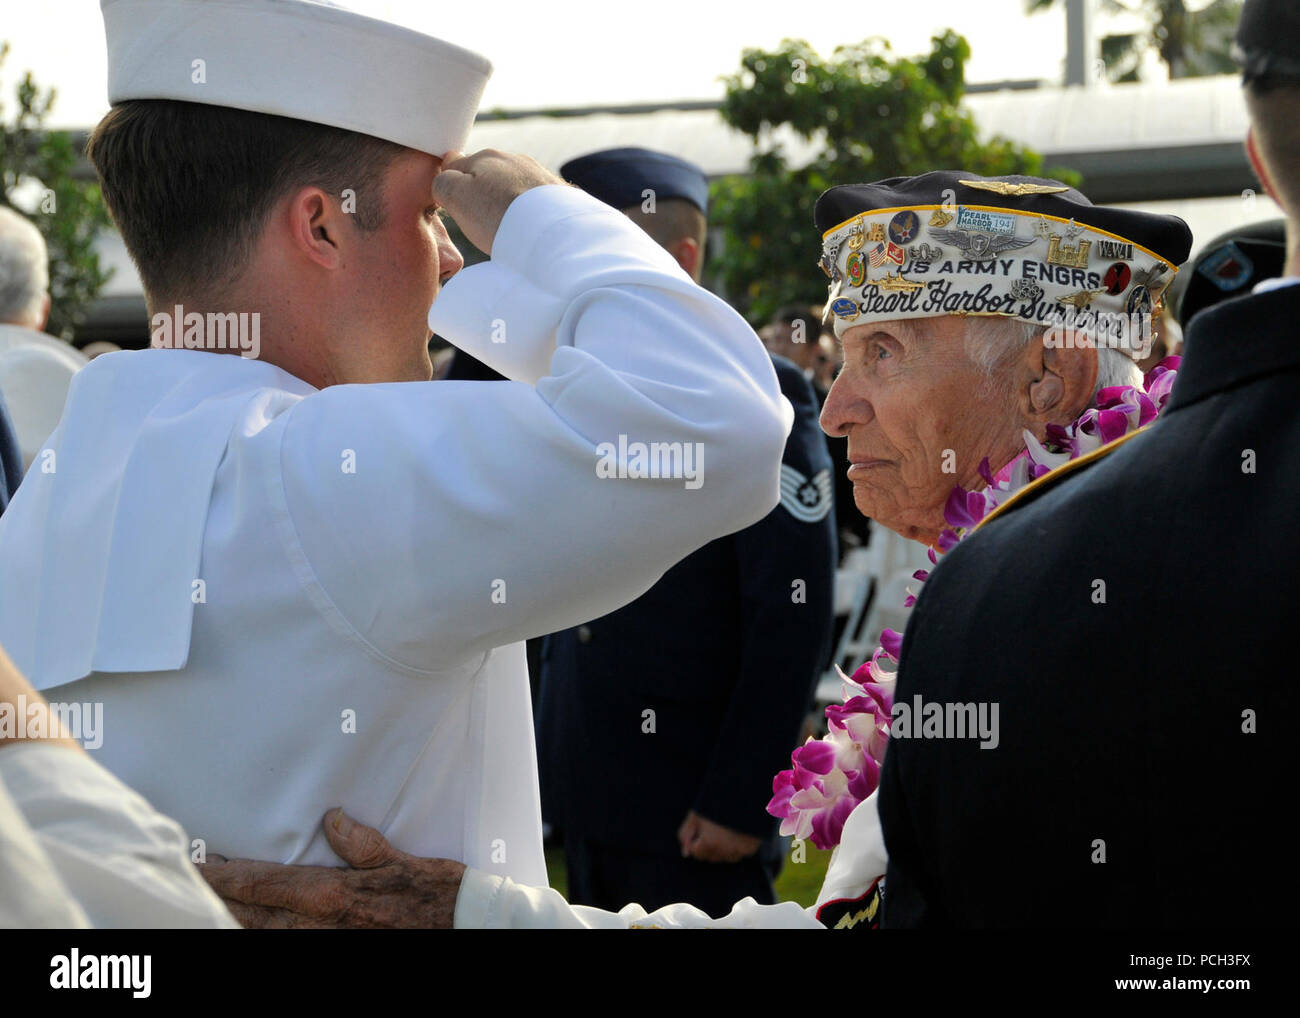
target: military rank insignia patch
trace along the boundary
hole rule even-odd
[[[819,522],[827,516],[832,504],[833,483],[830,469],[823,469],[809,478],[793,467],[782,463],[780,475],[780,505],[797,520],[807,523]]]
[[[816,917],[827,929],[879,929],[883,902],[883,894],[881,890],[881,878],[877,878],[862,896],[852,899],[836,899],[826,902],[817,910]]]

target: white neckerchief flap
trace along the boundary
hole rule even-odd
[[[270,364],[237,356],[182,350],[107,353],[75,376],[62,420],[24,479],[21,495],[0,520],[0,539],[9,528],[26,549],[5,565],[25,575],[3,589],[23,591],[23,596],[0,597],[0,613],[6,618],[7,652],[38,690],[72,682],[90,673],[170,671],[184,667],[188,659],[195,592],[214,479],[238,416],[230,404],[247,404],[263,393],[295,402],[315,389]],[[142,372],[132,359],[147,358],[149,370]]]

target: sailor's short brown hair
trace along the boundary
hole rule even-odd
[[[394,158],[408,150],[391,142],[332,127],[278,116],[190,102],[152,99],[127,101],[113,107],[93,131],[86,152],[97,173],[107,206],[139,271],[150,309],[192,294],[217,294],[240,277],[273,204],[294,187],[315,186],[340,199],[346,188],[355,192],[355,223],[363,231],[378,229],[384,223],[383,179]]]

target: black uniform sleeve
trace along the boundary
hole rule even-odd
[[[764,809],[771,797],[773,776],[788,763],[831,637],[836,540],[831,469],[811,387],[793,363],[774,357],[783,392],[795,407],[796,419],[783,456],[782,503],[760,522],[734,535],[739,566],[743,645],[736,649],[741,661],[738,678],[693,809],[716,823],[757,836],[768,835],[775,820]]]
[[[915,744],[905,739],[891,739],[886,752],[880,780],[878,806],[888,857],[888,864],[883,895],[884,904],[881,924],[882,928],[918,928],[948,924],[937,915],[930,886],[929,864],[924,855],[924,845],[909,809],[907,773],[913,762]],[[895,702],[907,703],[915,686],[902,679],[909,654],[919,640],[927,639],[927,609],[934,603],[936,591],[922,589],[931,597],[919,599],[909,618],[899,668],[900,681],[896,689]],[[913,660],[907,674],[915,677],[921,666]]]

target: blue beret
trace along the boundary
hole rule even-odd
[[[708,199],[708,179],[700,168],[675,156],[642,148],[628,147],[604,150],[570,160],[560,168],[560,176],[602,201],[620,210],[642,205],[645,190],[652,190],[657,200],[676,198],[688,200],[707,215]]]

